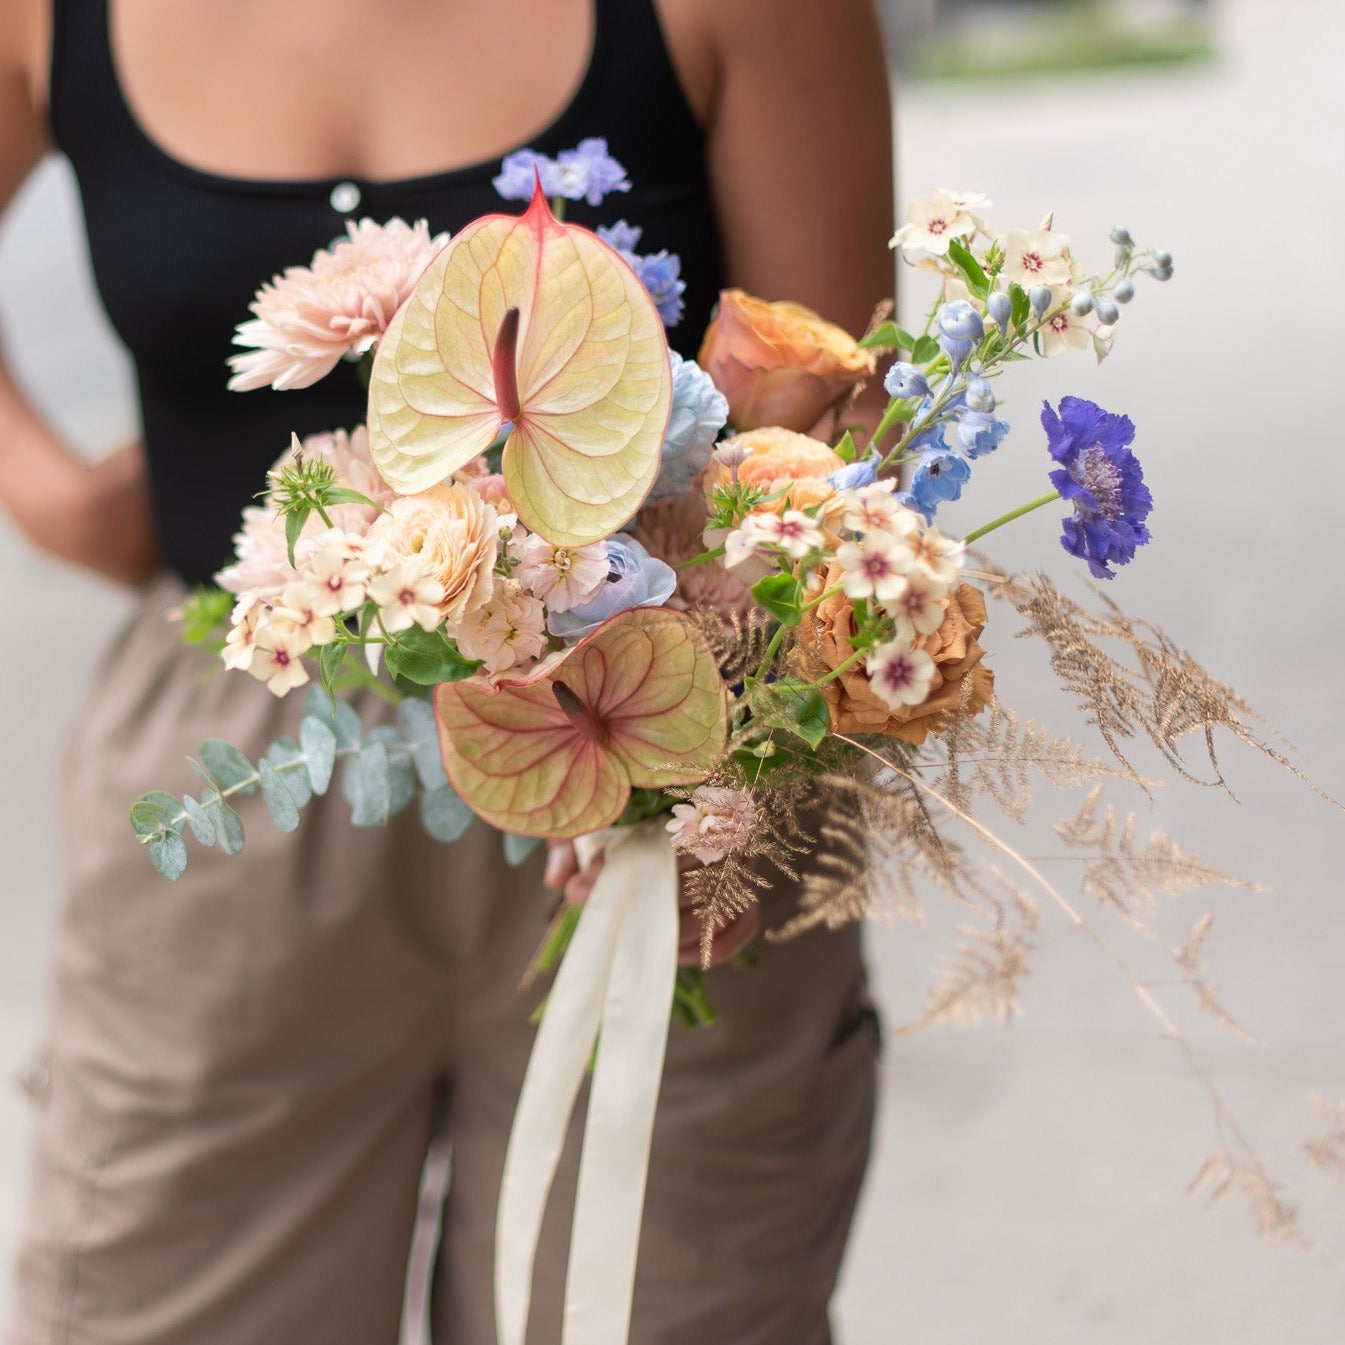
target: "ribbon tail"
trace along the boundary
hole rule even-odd
[[[630,832],[611,848],[597,885],[610,884],[623,909],[602,1011],[602,1026],[581,1155],[567,1279],[563,1345],[624,1345],[627,1341],[652,1134],[668,1034],[678,952],[678,870],[669,839],[661,828]]]

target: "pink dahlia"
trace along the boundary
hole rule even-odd
[[[424,219],[411,226],[396,217],[383,226],[369,219],[347,223],[348,237],[315,254],[310,267],[294,266],[261,287],[249,310],[256,316],[238,326],[233,343],[252,349],[230,357],[230,390],[242,391],[267,386],[282,390],[310,386],[328,373],[349,352],[361,354],[373,346],[412,291],[433,256],[447,241],[446,233],[431,237]]]

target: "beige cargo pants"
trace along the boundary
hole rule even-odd
[[[298,834],[279,835],[254,800],[244,800],[247,850],[233,859],[195,846],[186,878],[173,885],[155,876],[126,821],[130,800],[150,788],[198,791],[184,759],[208,736],[224,737],[254,755],[296,722],[301,696],[280,703],[239,673],[203,680],[213,660],[182,650],[163,616],[176,591],[161,583],[109,659],[78,722],[64,774],[69,891],[59,930],[50,1007],[49,1086],[40,1102],[28,1219],[18,1269],[18,1345],[395,1345],[424,1158],[435,1137],[451,1148],[452,1171],[433,1268],[430,1313],[435,1345],[494,1345],[491,1279],[494,1212],[505,1142],[531,1039],[531,998],[516,987],[553,909],[534,862],[517,871],[503,865],[498,837],[478,824],[451,848],[427,840],[413,815],[381,831],[354,831],[339,796],[313,803]],[[632,1345],[826,1345],[826,1312],[868,1152],[877,1048],[855,930],[765,947],[758,970],[711,974],[720,1023],[708,1031],[673,1030],[656,1129],[634,1312]],[[576,1149],[573,1136],[539,1257],[530,1345],[556,1345]]]

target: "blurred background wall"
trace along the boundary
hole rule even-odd
[[[1345,48],[1345,8],[1330,0],[884,0],[898,95],[900,204],[939,185],[988,193],[994,228],[1031,227],[1050,209],[1090,269],[1106,262],[1112,223],[1175,253],[1178,276],[1166,287],[1143,283],[1104,366],[1083,355],[1014,369],[1002,384],[1014,436],[996,457],[977,464],[978,488],[946,521],[965,530],[1041,491],[1040,400],[1070,392],[1131,415],[1154,499],[1153,542],[1107,591],[1125,609],[1165,626],[1298,745],[1319,784],[1345,797],[1345,723],[1335,705],[1344,654],[1337,535],[1345,478],[1336,420],[1336,329],[1345,292],[1334,257],[1345,201],[1338,53]],[[1301,1144],[1318,1130],[1309,1094],[1345,1101],[1343,820],[1302,786],[1228,743],[1223,765],[1240,802],[1194,785],[1164,789],[1140,826],[1165,828],[1194,852],[1271,890],[1197,892],[1159,910],[1162,947],[1138,948],[1114,922],[1097,923],[1154,980],[1171,976],[1164,954],[1207,908],[1216,914],[1206,953],[1230,1010],[1263,1038],[1259,1048],[1241,1046],[1176,996],[1173,1011],[1328,1259],[1260,1245],[1236,1196],[1212,1212],[1182,1191],[1217,1139],[1202,1089],[1108,964],[1056,921],[1025,990],[1025,1016],[1009,1029],[894,1035],[887,1043],[877,1153],[843,1287],[839,1338],[851,1345],[1190,1345],[1338,1345],[1345,1336],[1345,1189],[1309,1172]],[[57,855],[79,819],[54,816],[53,786],[63,731],[129,601],[122,594],[36,554],[0,519],[0,587],[6,616],[0,727],[7,765],[0,791],[0,1260],[8,1261],[20,1209],[27,1102],[18,1082],[40,1053],[44,967],[57,907]],[[61,163],[41,170],[0,233],[0,311],[12,361],[43,407],[82,449],[96,454],[134,430],[127,371],[91,297],[73,190]],[[931,901],[927,928],[875,927],[870,942],[877,992],[890,1025],[914,1017],[954,916]],[[1038,648],[1008,638],[1009,614],[996,608],[990,635],[1001,698],[1063,732],[1085,732],[1063,707]],[[992,539],[999,564],[1067,572],[1054,513],[1044,511]],[[1019,843],[1034,856],[1058,855],[1052,797]],[[918,274],[903,275],[902,314],[916,322],[931,297]],[[1076,871],[1047,858],[1050,874],[1068,888]]]

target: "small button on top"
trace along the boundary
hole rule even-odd
[[[354,210],[360,205],[362,198],[361,189],[352,181],[343,181],[334,186],[330,194],[329,200],[333,209],[342,214],[347,214]]]

